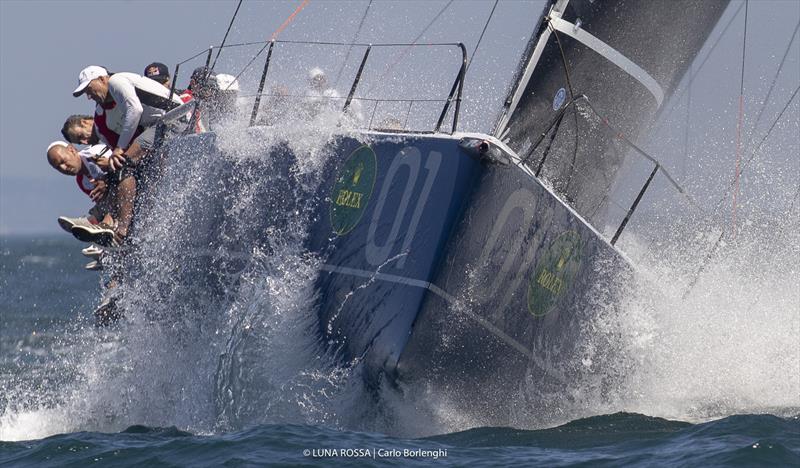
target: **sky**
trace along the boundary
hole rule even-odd
[[[688,193],[695,205],[690,207],[662,176],[658,176],[629,227],[636,230],[646,223],[663,223],[666,218],[683,216],[696,222],[698,215],[712,219],[716,226],[727,231],[734,228],[734,216],[740,229],[742,223],[776,222],[785,217],[790,226],[798,226],[798,196],[800,169],[800,93],[785,107],[800,84],[800,0],[749,0],[746,9],[744,1],[732,0],[679,86],[665,107],[642,147],[662,163]],[[743,80],[739,191],[734,215],[731,186],[736,169],[739,103],[743,75]],[[644,181],[653,165],[645,161],[637,169],[639,180]],[[674,209],[664,212],[661,198],[670,198]],[[745,16],[748,20],[745,41]],[[744,70],[742,74],[744,48]]]
[[[84,97],[71,97],[80,69],[95,63],[116,71],[140,72],[151,61],[165,62],[173,70],[176,63],[220,43],[237,4],[236,0],[218,1],[91,1],[1,0],[0,5],[0,227],[0,234],[38,235],[59,232],[56,217],[83,215],[90,205],[88,198],[78,190],[73,179],[59,174],[45,162],[46,145],[60,137],[59,130],[68,114],[92,114],[93,104]],[[362,28],[357,29],[369,1],[312,0],[278,36],[284,40],[333,41],[356,42],[411,42],[444,9],[420,42],[463,42],[471,56],[495,2],[489,0],[373,1]],[[544,0],[502,0],[493,13],[466,80],[461,129],[487,132],[508,90],[508,82],[542,10]],[[720,182],[732,165],[729,148],[737,105],[741,23],[736,19],[697,80],[705,87],[693,93],[693,108],[709,113],[690,123],[694,133],[692,163],[702,168],[702,173]],[[751,0],[746,82],[748,111],[759,108],[794,27],[800,19],[800,3],[796,0]],[[227,44],[267,40],[302,1],[243,1]],[[770,141],[775,143],[770,153],[783,156],[774,162],[790,177],[797,168],[797,159],[786,156],[797,149],[797,101]],[[776,106],[783,105],[800,78],[800,38],[796,38],[777,86],[759,128],[770,123]],[[329,69],[345,50],[321,53],[289,48],[276,55],[276,69],[292,70],[319,65]],[[235,73],[260,46],[254,46],[223,52],[216,69]],[[686,150],[663,154],[676,172],[683,171],[685,177],[697,176],[697,172],[685,173]],[[436,63],[445,75],[458,68],[458,56],[447,50]],[[663,142],[680,138],[686,118],[661,130]],[[261,65],[261,60],[242,77],[243,88],[253,90]],[[397,70],[403,76],[414,75],[415,60],[407,58]],[[200,64],[198,59],[185,65],[177,86],[186,86],[186,71]],[[361,52],[354,52],[347,63],[356,64]],[[393,56],[376,54],[371,60],[390,60]],[[724,159],[709,153],[724,151]],[[695,184],[708,185],[701,176]],[[731,7],[726,15],[735,15]]]

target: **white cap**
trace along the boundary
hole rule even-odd
[[[90,82],[95,79],[104,76],[108,76],[108,73],[106,69],[102,67],[93,65],[85,68],[80,72],[79,77],[79,84],[73,93],[73,96],[77,97],[81,95]]]
[[[313,67],[309,72],[309,78],[312,79],[316,78],[319,76],[323,76],[324,78],[324,72],[321,68],[317,67]]]
[[[237,79],[233,76],[228,74],[217,74],[216,78],[218,86],[221,91],[239,91],[239,83]]]
[[[63,141],[53,141],[47,148],[47,152],[49,152],[52,148],[56,146],[60,146],[67,147],[68,145],[68,143]]]

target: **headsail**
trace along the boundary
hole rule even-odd
[[[518,79],[494,133],[534,167],[539,167],[560,193],[586,218],[596,225],[607,223],[607,194],[614,181],[628,147],[618,142],[614,133],[595,123],[600,119],[608,119],[618,131],[633,141],[652,121],[683,75],[727,5],[727,0],[712,1],[692,0],[643,2],[630,0],[599,1],[591,0],[559,0],[550,6],[539,26],[539,33],[528,49],[518,70]],[[581,105],[581,100],[588,100],[593,106]]]

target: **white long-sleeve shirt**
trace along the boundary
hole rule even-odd
[[[132,73],[123,72],[114,74],[109,78],[108,91],[113,100],[111,104],[97,105],[95,112],[95,121],[101,140],[113,147],[127,148],[134,138],[139,127],[148,127],[156,123],[164,114],[168,110],[183,103],[176,93],[170,103],[169,99],[169,90],[159,83],[148,78]]]

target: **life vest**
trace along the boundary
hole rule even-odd
[[[107,144],[113,148],[117,146],[120,134],[110,129],[107,122],[107,115],[116,108],[116,103],[112,101],[110,103],[98,105],[96,108],[94,116],[94,125],[99,135],[104,139]],[[134,134],[134,141],[144,130],[140,125]]]

